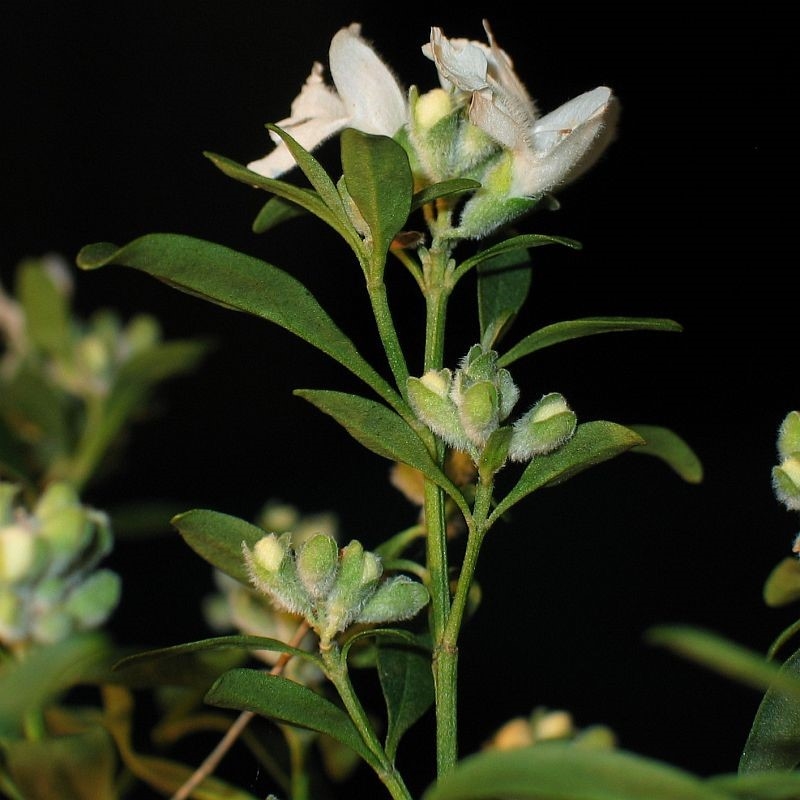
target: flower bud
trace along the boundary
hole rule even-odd
[[[800,456],[800,412],[796,411],[791,411],[784,419],[780,427],[778,435],[777,444],[779,455],[782,460],[794,455]]]
[[[35,533],[23,526],[18,524],[0,528],[0,584],[5,583],[11,584],[23,581],[29,576],[35,567],[37,559]]]
[[[251,582],[256,589],[269,596],[276,606],[289,612],[308,616],[311,612],[311,600],[307,591],[299,579],[294,558],[290,550],[291,534],[285,533],[279,537],[274,534],[269,534],[261,538],[250,551],[243,542],[242,547],[246,565]]]
[[[569,408],[563,396],[558,393],[551,393],[544,396],[524,415],[514,423],[509,453],[509,458],[514,461],[527,461],[538,455],[549,453],[563,445],[574,434],[577,423],[576,415]]]
[[[102,624],[108,617],[119,602],[121,591],[121,584],[119,576],[111,570],[103,569],[95,572],[70,592],[63,609],[72,617],[78,629],[83,630],[94,628]]]
[[[481,380],[458,393],[456,403],[458,407],[460,420],[471,442],[480,448],[484,445],[491,434],[499,425],[499,400],[497,388],[489,380]]]
[[[364,623],[381,623],[409,619],[416,615],[429,601],[428,590],[420,583],[406,576],[397,576],[382,583],[364,605],[354,621]]]
[[[785,458],[781,465],[773,468],[772,473],[773,487],[778,500],[784,504],[789,510],[800,510],[800,457],[794,457]]]
[[[451,381],[450,371],[445,369],[440,371],[431,370],[420,378],[410,377],[407,384],[409,402],[417,417],[445,442],[456,449],[466,449],[468,439],[460,422],[457,408],[449,396]]]
[[[318,534],[307,540],[298,553],[296,561],[298,576],[311,597],[315,601],[327,595],[336,576],[338,565],[338,547],[336,542],[332,537],[322,534]]]

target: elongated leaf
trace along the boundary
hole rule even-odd
[[[505,335],[527,299],[531,282],[530,256],[526,249],[514,249],[502,251],[483,261],[479,267],[477,284],[479,321],[482,343],[484,347],[494,349],[497,343]]]
[[[317,192],[279,180],[261,176],[232,160],[220,155],[207,152],[206,157],[226,175],[254,188],[266,190],[285,200],[295,204],[311,213],[334,229],[352,247],[358,248],[357,252],[360,252],[360,239],[350,223],[330,208]]]
[[[418,647],[401,646],[390,642],[380,644],[378,648],[377,669],[387,709],[388,726],[385,745],[386,752],[390,759],[394,760],[400,740],[409,728],[422,717],[434,702],[434,690],[431,665],[431,653]]]
[[[552,345],[579,338],[606,333],[633,331],[652,331],[681,332],[683,327],[673,320],[661,318],[609,317],[590,317],[555,323],[544,327],[528,335],[498,359],[498,364],[505,367],[522,357]]]
[[[575,434],[564,446],[549,454],[535,457],[525,470],[519,480],[506,497],[502,499],[492,514],[492,518],[497,518],[525,496],[546,485],[561,482],[592,466],[612,458],[643,443],[642,437],[622,425],[605,421],[593,421],[578,425]]]
[[[743,684],[762,690],[777,687],[791,694],[800,702],[800,676],[783,671],[778,664],[766,660],[764,655],[729,640],[717,634],[694,626],[682,625],[664,625],[650,629],[646,634],[647,642],[667,648],[691,660]]]
[[[550,244],[560,244],[575,249],[581,249],[582,245],[575,240],[563,237],[540,234],[524,234],[509,238],[477,253],[463,262],[458,268],[459,277],[469,270],[487,260],[492,259],[499,255],[513,251],[524,250]]]
[[[779,607],[800,600],[800,561],[795,557],[786,557],[780,561],[770,573],[764,585],[763,594],[765,603],[772,607]]]
[[[0,737],[7,736],[11,738],[21,735],[25,716],[36,709],[40,709],[57,697],[59,693],[79,682],[100,662],[104,660],[110,650],[108,641],[100,634],[84,634],[71,637],[53,645],[42,645],[32,649],[27,655],[25,661],[7,660],[0,663]]]
[[[362,445],[373,452],[390,460],[405,463],[417,469],[442,488],[469,514],[468,508],[460,491],[435,464],[422,441],[408,424],[397,414],[380,403],[354,395],[328,390],[296,390],[295,394],[305,399],[336,420]]]
[[[265,530],[237,517],[206,509],[195,509],[180,514],[173,518],[172,523],[190,547],[213,566],[243,583],[249,586],[249,578],[245,565],[242,550],[243,543],[251,550],[258,541],[266,535]]]
[[[730,800],[730,796],[712,787],[691,774],[669,765],[623,751],[582,748],[564,743],[544,743],[532,747],[503,751],[488,751],[465,759],[451,772],[424,793],[422,800],[490,800],[511,796],[517,800]]]
[[[350,128],[343,130],[340,138],[342,167],[347,190],[364,219],[371,233],[373,270],[382,270],[389,247],[396,234],[404,227],[410,213],[413,188],[413,179],[407,155],[403,147],[389,137],[368,134]]]
[[[141,270],[181,290],[226,307],[251,314],[273,322],[315,346],[351,371],[391,403],[397,402],[397,395],[364,359],[347,336],[340,330],[304,286],[290,275],[267,263],[217,244],[177,234],[150,234],[135,240],[122,248],[110,243],[99,243],[85,247],[78,253],[77,262],[83,269],[93,269],[112,264],[120,264]]]
[[[121,682],[128,686],[141,687],[161,685],[191,686],[207,689],[223,672],[240,665],[247,653],[262,650],[285,653],[311,661],[321,667],[321,661],[317,655],[298,649],[278,640],[266,637],[239,635],[230,635],[137,653],[121,660],[114,665],[114,670]],[[240,651],[232,653],[218,651]]]
[[[23,307],[25,318],[26,333],[36,345],[51,354],[63,353],[69,345],[69,295],[60,289],[49,274],[44,261],[26,260],[18,266],[16,276],[16,293]]]
[[[426,204],[444,197],[451,197],[477,190],[482,185],[477,181],[464,178],[457,178],[444,181],[427,186],[413,195],[411,205],[411,211],[416,210]]]
[[[248,710],[268,718],[325,733],[355,751],[366,761],[375,767],[377,759],[366,746],[353,723],[343,710],[312,690],[291,680],[250,669],[236,669],[222,675],[208,692],[205,699],[211,705],[240,710]]]
[[[633,449],[632,452],[652,456],[662,460],[687,482],[695,484],[702,482],[703,478],[703,467],[701,461],[686,441],[670,429],[659,426],[640,424],[626,426],[641,436],[646,443]]]
[[[116,754],[111,738],[102,727],[93,727],[82,733],[44,738],[37,741],[25,741],[9,742],[3,749],[8,770],[15,784],[29,800],[46,800],[51,797],[60,800],[117,800],[118,796],[115,786]]]
[[[767,690],[757,711],[740,758],[739,770],[742,775],[770,770],[791,770],[800,765],[800,696],[796,693],[791,694],[774,687]],[[781,669],[781,674],[795,683],[800,682],[800,649],[787,658]]]
[[[758,773],[739,775],[734,774],[714,776],[707,781],[709,785],[728,794],[733,797],[745,800],[796,800],[800,795],[800,773],[774,772],[770,771]]]
[[[114,738],[120,755],[125,765],[132,774],[165,796],[172,796],[193,774],[195,770],[182,764],[162,758],[143,755],[134,750],[131,740],[133,717],[133,697],[127,690],[116,686],[105,686],[102,691],[107,710],[103,720],[104,724]],[[257,800],[254,796],[247,792],[213,777],[206,777],[190,796],[195,800]]]
[[[273,197],[266,202],[256,217],[252,225],[253,233],[262,234],[288,220],[302,216],[306,213],[306,209],[292,202],[280,197]]]

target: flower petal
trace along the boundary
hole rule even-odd
[[[477,91],[488,87],[487,77],[489,65],[487,57],[487,48],[480,43],[465,39],[448,39],[437,26],[431,28],[430,42],[425,44],[422,49],[424,55],[434,61],[444,88],[455,88],[467,92]]]
[[[341,29],[332,39],[329,56],[331,74],[346,112],[350,119],[349,125],[365,133],[393,136],[408,121],[408,111],[406,97],[394,75],[372,48],[360,35],[360,25],[353,23],[349,27]]]

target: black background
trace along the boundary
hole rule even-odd
[[[623,746],[703,774],[733,771],[760,696],[643,642],[648,626],[670,621],[701,624],[761,651],[796,614],[764,607],[760,589],[770,568],[787,553],[798,523],[773,498],[770,483],[776,429],[785,413],[800,403],[796,381],[796,129],[791,122],[791,23],[765,4],[711,14],[670,4],[576,7],[495,3],[484,9],[416,4],[265,2],[188,3],[169,0],[157,3],[13,3],[4,13],[0,54],[3,79],[1,264],[5,286],[20,258],[56,251],[71,261],[82,245],[103,240],[122,243],[146,232],[171,231],[200,236],[264,258],[303,280],[373,363],[380,363],[359,271],[336,236],[311,220],[293,222],[263,238],[249,231],[264,196],[223,176],[201,154],[208,149],[246,163],[270,147],[262,123],[283,118],[315,59],[325,62],[331,34],[355,19],[404,83],[432,89],[436,72],[419,50],[433,24],[450,36],[481,38],[483,14],[544,112],[601,83],[613,87],[623,107],[618,139],[591,173],[561,193],[562,210],[537,213],[522,224],[525,231],[568,235],[584,242],[582,253],[549,247],[535,252],[534,288],[513,339],[543,324],[588,315],[666,316],[684,324],[683,334],[618,334],[569,343],[521,361],[513,372],[529,405],[544,391],[564,392],[581,418],[666,424],[690,440],[706,466],[705,482],[689,487],[654,460],[629,454],[527,500],[487,540],[478,573],[485,601],[463,635],[461,669],[463,751],[472,752],[502,721],[540,705],[571,709],[579,726],[603,721],[616,731]],[[87,499],[100,506],[124,499],[169,497],[179,509],[204,506],[251,519],[266,498],[279,498],[309,511],[336,509],[345,536],[372,545],[413,521],[415,512],[387,482],[387,464],[359,447],[330,420],[290,394],[297,387],[360,389],[342,369],[277,327],[191,298],[128,269],[76,274],[78,306],[84,314],[100,306],[157,314],[168,337],[211,336],[216,346],[199,372],[173,382],[159,394],[161,413],[133,431],[125,463]],[[160,539],[119,544],[113,559],[127,590],[112,627],[121,641],[164,645],[206,635],[197,604],[209,587],[209,569],[170,532]],[[392,268],[388,278],[392,304],[413,371],[419,371],[421,304],[404,272]],[[478,338],[471,282],[454,295],[448,351],[451,364]],[[406,758],[424,766],[429,730],[423,725]],[[335,165],[335,148],[325,147],[320,157]],[[239,777],[245,785],[255,767],[246,762]]]

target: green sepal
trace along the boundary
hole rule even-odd
[[[411,211],[417,210],[426,204],[431,203],[440,198],[453,197],[470,192],[474,191],[480,188],[481,184],[477,181],[465,178],[455,178],[429,185],[414,194],[411,201]]]
[[[308,209],[282,197],[272,197],[264,204],[254,220],[251,228],[254,233],[261,234],[266,232],[291,219],[304,216]],[[313,195],[315,194],[308,190],[301,190]]]
[[[534,458],[524,471],[518,482],[498,504],[490,519],[496,519],[527,495],[545,486],[562,482],[590,467],[612,458],[644,442],[640,436],[626,427],[607,421],[593,421],[578,425],[574,436],[559,449],[551,453]]]
[[[544,327],[528,335],[506,352],[499,357],[498,366],[507,366],[515,361],[538,350],[560,343],[589,336],[612,332],[645,331],[681,332],[684,328],[673,320],[662,318],[611,317],[590,317],[555,323]]]
[[[309,688],[283,677],[265,674],[261,671],[240,668],[229,671],[220,677],[206,694],[205,701],[212,705],[257,713],[267,718],[327,734],[357,752],[363,760],[375,768],[380,768],[375,756],[364,743],[357,729],[345,711]]]
[[[448,493],[462,510],[469,514],[469,509],[460,491],[435,464],[423,442],[412,428],[399,415],[380,403],[358,396],[330,390],[309,390],[294,390],[296,395],[305,399],[336,420],[360,443],[369,450],[392,461],[399,461],[417,469]]]
[[[237,517],[206,509],[195,509],[177,515],[171,522],[191,548],[213,566],[246,585],[250,584],[242,549],[243,544],[252,550],[256,543],[267,534],[263,529]]]
[[[717,790],[694,775],[662,762],[620,750],[583,748],[569,743],[549,742],[534,746],[502,751],[489,751],[468,757],[423,794],[422,800],[492,800],[499,797],[513,797],[519,800],[649,800],[730,800],[730,795]]]
[[[487,484],[491,479],[503,466],[506,462],[513,432],[513,428],[509,426],[503,426],[495,430],[490,436],[483,449],[477,466],[482,481]]]
[[[641,424],[626,426],[643,437],[646,444],[633,448],[632,452],[656,457],[665,463],[684,480],[693,484],[701,483],[703,479],[703,465],[697,455],[685,440],[673,431],[665,427]]]
[[[84,269],[94,269],[112,264],[119,264],[141,270],[181,290],[228,308],[248,313],[275,323],[321,350],[360,378],[391,404],[398,402],[397,394],[360,354],[352,342],[338,327],[303,285],[290,275],[268,263],[211,242],[175,234],[150,234],[139,238],[122,247],[109,243],[98,243],[84,247],[77,256],[77,264]]]
[[[347,190],[370,230],[371,240],[368,246],[371,251],[371,272],[375,278],[381,274],[388,250],[396,234],[404,228],[410,214],[413,189],[413,179],[407,155],[403,147],[389,137],[367,134],[348,127],[342,131],[340,138],[342,167]]]
[[[763,597],[766,604],[771,607],[780,607],[800,600],[800,560],[796,557],[786,557],[775,566],[768,576],[763,588]]]

